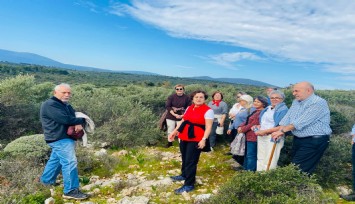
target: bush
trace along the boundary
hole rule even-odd
[[[34,80],[34,76],[26,75],[19,75],[14,78],[10,78],[6,79],[0,81],[0,103],[2,103],[6,105],[25,104],[31,101],[32,99],[31,87],[35,86]]]
[[[352,179],[351,175],[352,171],[351,164],[351,146],[350,142],[351,140],[349,137],[339,136],[336,135],[331,137],[329,147],[324,154],[319,163],[315,172],[315,177],[318,181],[318,183],[324,187],[330,188],[338,186],[345,184],[351,185],[351,181]]]
[[[40,134],[36,134],[38,135],[24,136],[19,138],[15,140],[10,143],[4,148],[4,152],[6,152],[13,156],[22,156],[29,159],[37,159],[41,160],[46,158],[48,155],[50,151],[49,147],[46,143],[44,139],[44,135]]]
[[[218,194],[210,199],[207,203],[226,203],[296,203],[321,203],[322,192],[321,188],[316,182],[314,178],[310,177],[305,174],[301,173],[299,169],[292,165],[290,165],[285,167],[279,168],[266,172],[244,172],[237,174],[228,182],[223,186],[221,188]]]
[[[38,177],[40,176],[44,166],[39,165],[31,160],[24,158],[19,157],[15,160],[11,157],[7,157],[7,158],[0,160],[0,203],[30,203],[28,202],[23,202],[20,200],[25,199],[24,201],[34,201],[39,199],[42,200],[40,192],[44,190],[44,188],[38,181]],[[28,196],[32,194],[34,196]]]
[[[146,145],[152,145],[157,144],[160,138],[162,138],[162,134],[159,130],[156,125],[156,121],[159,119],[152,113],[150,109],[145,107],[141,103],[137,103],[132,105],[135,107],[131,109],[124,108],[125,113],[117,117],[112,119],[101,127],[93,134],[93,138],[94,138],[100,141],[105,141],[116,147],[128,147]],[[129,107],[133,104],[127,105]],[[130,102],[126,101],[128,103]]]

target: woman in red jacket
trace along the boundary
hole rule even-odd
[[[244,133],[246,137],[246,147],[243,166],[245,170],[254,171],[256,171],[257,163],[257,137],[252,128],[255,125],[259,125],[259,117],[260,113],[264,108],[268,106],[268,99],[265,97],[261,96],[257,96],[254,100],[253,105],[255,109],[254,110],[247,118],[246,122],[239,126],[238,131],[238,133]]]
[[[191,96],[193,104],[187,108],[185,113],[181,121],[174,130],[169,136],[169,139],[172,140],[177,134],[180,139],[180,149],[182,158],[182,162],[181,175],[170,177],[175,181],[180,181],[185,180],[184,185],[180,188],[175,190],[175,194],[181,194],[184,192],[188,192],[193,190],[194,188],[195,179],[197,167],[201,151],[206,145],[206,140],[210,133],[212,127],[214,116],[213,110],[206,105],[205,102],[208,96],[204,91],[199,90],[193,92]]]

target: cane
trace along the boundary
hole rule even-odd
[[[275,140],[273,145],[270,157],[268,162],[266,171],[268,171],[270,167],[272,160],[275,150],[277,142],[277,140]]]

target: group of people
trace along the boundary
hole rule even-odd
[[[302,171],[308,174],[312,174],[329,144],[330,135],[332,131],[330,127],[330,112],[326,101],[320,97],[314,94],[314,86],[308,82],[301,82],[294,85],[292,91],[294,99],[289,109],[284,102],[285,96],[280,90],[272,89],[268,92],[267,97],[261,96],[253,97],[244,92],[239,92],[235,95],[237,101],[228,112],[228,106],[223,100],[223,94],[219,91],[212,93],[212,100],[207,104],[208,95],[205,91],[199,90],[192,92],[189,96],[185,94],[184,86],[179,84],[174,87],[175,93],[169,97],[166,103],[167,114],[166,119],[168,127],[168,146],[171,146],[176,136],[178,137],[182,160],[181,174],[170,177],[175,181],[184,181],[184,185],[174,191],[177,195],[194,190],[197,166],[201,152],[206,151],[206,147],[214,147],[216,143],[216,134],[222,134],[224,125],[227,117],[231,120],[226,133],[230,135],[235,139],[244,134],[245,139],[244,148],[245,155],[233,157],[242,165],[244,170],[255,171],[261,171],[276,168],[286,134],[292,132],[293,137],[292,156],[292,163],[299,166]],[[80,191],[76,156],[75,155],[75,140],[68,135],[67,130],[69,126],[75,126],[75,131],[81,131],[85,125],[87,119],[75,116],[75,111],[69,103],[71,96],[71,87],[67,84],[59,84],[54,89],[53,96],[42,104],[40,114],[45,140],[52,150],[50,158],[39,181],[45,185],[56,185],[56,178],[62,171],[64,188],[63,198],[75,199],[79,200],[88,198],[88,195]],[[353,136],[352,145],[355,141],[355,125],[352,132]],[[355,164],[355,147],[353,147],[353,159]],[[355,168],[353,168],[353,175],[355,178]]]
[[[293,86],[293,92],[294,99],[289,109],[284,102],[285,96],[283,92],[277,89],[268,89],[267,97],[261,96],[253,97],[241,91],[236,94],[237,103],[233,105],[229,113],[227,104],[223,100],[223,94],[217,91],[212,94],[212,100],[206,105],[207,93],[201,90],[195,91],[189,97],[184,92],[184,86],[180,84],[174,86],[176,93],[168,97],[166,107],[172,117],[167,118],[169,147],[174,139],[178,135],[182,161],[181,174],[170,177],[175,181],[185,181],[183,186],[175,190],[176,194],[193,191],[197,167],[201,151],[208,145],[213,149],[216,139],[216,134],[223,132],[224,123],[228,115],[231,121],[227,132],[232,138],[245,137],[245,143],[240,146],[244,149],[244,155],[233,155],[237,162],[241,164],[244,170],[253,171],[261,171],[276,168],[286,134],[292,132],[293,137],[292,156],[292,163],[299,166],[302,171],[308,174],[312,174],[325,151],[329,145],[330,135],[332,131],[330,127],[330,111],[326,101],[320,97],[314,94],[314,86],[308,82],[300,82]],[[174,97],[178,102],[173,102]],[[176,110],[184,110],[179,112]]]

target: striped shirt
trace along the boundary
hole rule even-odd
[[[330,127],[330,111],[328,105],[326,101],[320,97],[314,94],[302,101],[294,100],[289,110],[283,119],[281,120],[280,125],[285,126],[291,124],[293,125],[295,129],[291,131],[295,136],[300,137],[305,137],[319,135],[330,135],[332,131]]]

